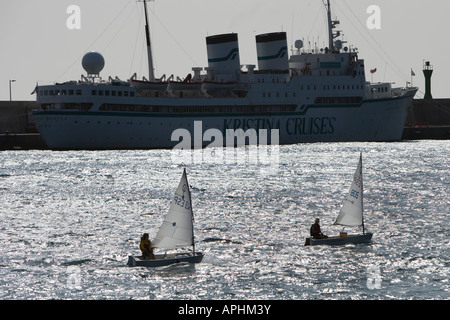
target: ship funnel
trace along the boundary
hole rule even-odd
[[[236,75],[240,73],[240,63],[238,41],[238,35],[234,33],[224,34],[206,37],[208,61],[208,71],[213,73],[215,75],[222,75],[222,80],[226,79],[230,81],[236,81]],[[223,75],[229,75],[226,77]]]
[[[267,71],[271,70],[284,71],[289,71],[289,67],[287,41],[286,32],[277,32],[275,33],[262,34],[256,36],[257,53],[258,61],[258,67],[260,71]]]
[[[425,78],[425,92],[424,99],[432,99],[431,88],[431,78],[433,71],[433,67],[431,66],[429,61],[428,61],[424,63],[423,71]]]

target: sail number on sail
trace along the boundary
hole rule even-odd
[[[179,197],[175,195],[174,198],[174,203],[181,207],[186,209],[189,210],[190,208],[190,202],[184,199],[184,195],[183,197]]]
[[[355,198],[358,199],[359,195],[359,192],[355,190],[352,189],[350,195]]]

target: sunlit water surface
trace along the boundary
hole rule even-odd
[[[194,265],[180,265],[151,269],[126,266],[128,254],[139,254],[139,237],[145,232],[155,235],[182,173],[180,154],[174,157],[170,150],[134,151],[75,151],[62,152],[40,151],[6,151],[0,153],[0,190],[1,208],[0,244],[0,299],[346,299],[449,299],[449,238],[450,143],[446,141],[408,141],[397,143],[333,143],[303,144],[280,147],[276,165],[251,161],[254,150],[242,159],[210,161],[184,159],[192,192],[195,221],[196,249],[205,252],[204,262]],[[363,155],[365,228],[374,233],[373,243],[366,245],[304,247],[305,238],[315,218],[320,217],[323,231],[329,235],[337,235],[342,227],[332,226],[347,191],[361,151]],[[247,152],[242,147],[235,152]],[[360,231],[346,228],[347,232]]]

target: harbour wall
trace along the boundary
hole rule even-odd
[[[37,133],[37,131],[31,113],[33,109],[37,109],[39,107],[35,101],[0,101],[0,134],[11,133]]]
[[[36,101],[0,101],[0,150],[18,150],[41,149],[49,149],[40,136],[33,120],[32,115],[32,110],[38,108]]]
[[[408,114],[405,125],[402,138],[406,140],[433,139],[450,139],[450,99],[414,99]]]

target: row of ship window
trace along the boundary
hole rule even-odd
[[[126,97],[131,96],[129,97],[134,97],[135,93],[134,91],[119,91],[111,90],[113,91],[107,90],[92,90],[92,95],[94,96],[98,95],[99,96],[117,96],[121,97],[122,96]]]
[[[344,89],[351,90],[360,90],[364,89],[364,85],[351,85],[351,88],[350,85],[332,85],[334,86],[328,85],[323,85],[323,90],[346,90]],[[309,85],[305,86],[301,85],[300,88],[300,90],[304,90],[305,87],[306,89],[307,90],[317,90],[317,86],[315,85]]]
[[[134,105],[108,104],[102,104],[99,109],[101,111],[130,112],[159,112],[182,113],[218,113],[216,112],[227,113],[234,112],[241,113],[254,112],[258,113],[265,112],[275,112],[294,111],[297,105],[277,105],[273,106],[259,105],[233,106],[222,106],[212,107],[196,106],[182,107],[168,106],[164,107],[158,106]]]
[[[364,85],[333,85],[333,87],[329,85],[323,85],[323,90],[354,90],[360,90],[364,89]],[[277,97],[278,98],[282,96],[284,96],[278,92],[274,93],[268,92],[263,92],[262,95],[265,98]],[[299,90],[317,90],[317,86],[315,85],[301,85]],[[289,93],[285,92],[284,97],[288,98]],[[292,97],[296,97],[296,93],[292,91]],[[387,87],[386,90],[387,92]]]
[[[94,96],[98,96],[127,97],[134,97],[136,92],[132,91],[118,90],[91,90],[91,95]],[[61,90],[39,90],[37,91],[39,96],[67,96],[67,95],[71,96],[75,95],[79,96],[83,94],[83,93],[81,89],[75,89],[77,90],[72,89],[66,90],[67,89],[63,89]]]
[[[234,106],[219,106],[215,107],[195,106],[183,107],[169,106],[163,107],[159,106],[137,105],[113,104],[103,104],[99,107],[99,111],[125,112],[158,112],[181,113],[215,113],[219,112],[224,113],[247,113],[276,112],[291,112],[296,109],[296,105],[256,105]],[[90,110],[94,103],[65,103],[63,104],[42,104],[41,107],[44,110],[52,110],[57,109],[86,111]]]
[[[122,121],[92,121],[88,120],[84,122],[81,122],[81,124],[86,124],[90,125],[91,123],[101,125],[101,124],[114,125],[123,125],[121,124],[130,125],[135,125],[139,124],[140,126],[145,125],[150,126],[154,126],[158,124],[155,121],[154,123],[150,122],[146,123],[141,121],[140,122],[126,121],[120,122]],[[181,128],[184,124],[182,123],[178,124],[166,123],[160,122],[159,125],[162,126],[167,126],[172,127],[172,126]],[[47,121],[52,120],[56,120],[56,119],[51,117],[47,117]],[[77,124],[80,122],[76,119],[73,123]],[[216,126],[218,129],[220,126],[218,123]],[[63,121],[67,119],[57,119]],[[203,125],[207,128],[208,126],[207,124]],[[188,127],[191,127],[191,124],[188,124]]]

